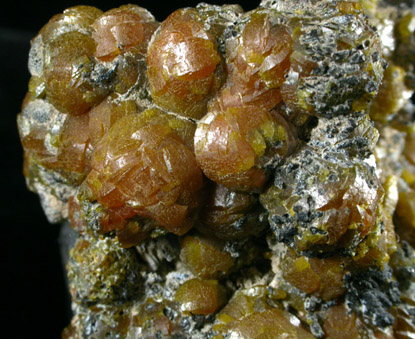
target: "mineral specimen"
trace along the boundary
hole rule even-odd
[[[74,317],[63,333],[63,338],[247,338],[415,338],[415,15],[409,3],[384,0],[339,1],[335,0],[263,0],[257,9],[245,13],[239,5],[202,5],[177,10],[159,24],[147,10],[135,5],[127,5],[105,12],[89,6],[75,6],[52,18],[33,40],[29,58],[31,80],[17,121],[24,151],[24,171],[29,189],[38,193],[49,221],[56,223],[68,220],[78,238],[70,251],[67,267]]]

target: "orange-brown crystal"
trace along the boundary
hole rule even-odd
[[[219,284],[217,280],[212,280],[192,279],[187,281],[182,285],[178,289],[175,296],[175,300],[181,303],[181,311],[188,312],[195,314],[201,314],[206,315],[214,313],[222,307],[226,301],[226,291],[224,287]]]
[[[119,8],[110,10],[95,20],[93,25],[94,30],[93,37],[97,44],[95,56],[102,61],[110,61],[120,54],[130,51],[137,53],[145,54],[148,42],[157,25],[152,16],[148,11],[138,6],[132,5],[126,5]]]
[[[87,179],[88,184],[94,193],[98,201],[107,207],[117,209],[126,207],[135,214],[155,220],[170,231],[180,234],[188,230],[191,226],[191,222],[188,217],[197,200],[196,194],[203,184],[202,173],[198,167],[193,153],[174,130],[176,120],[157,110],[149,110],[138,115],[128,115],[117,121],[107,134],[98,145],[92,161],[92,170]]]
[[[201,278],[208,279],[220,278],[228,274],[230,269],[233,265],[234,261],[230,254],[223,250],[223,244],[216,239],[212,238],[197,236],[186,236],[181,243],[181,250],[180,257],[182,261],[192,273]]]
[[[76,172],[86,174],[89,169],[89,159],[90,155],[89,144],[89,131],[88,127],[89,119],[88,115],[83,115],[79,116],[68,116],[64,124],[60,138],[60,144],[57,159],[59,168],[69,172]]]
[[[106,98],[100,104],[96,106],[88,113],[89,117],[88,125],[90,138],[90,141],[93,147],[96,147],[97,143],[106,135],[112,126],[119,119],[126,115],[131,114],[137,114],[137,108],[135,102],[131,100],[122,101],[118,103],[111,97]]]
[[[235,192],[219,184],[212,184],[207,195],[208,197],[206,202],[200,213],[199,222],[196,226],[203,234],[212,234],[221,239],[238,239],[259,234],[264,227],[264,223],[259,220],[262,210],[257,204],[255,196],[251,194],[243,192]]]
[[[163,23],[160,31],[149,48],[147,59],[149,81],[153,100],[161,107],[184,116],[199,118],[205,114],[207,101],[221,83],[219,75],[215,71],[221,60],[218,53],[214,37],[205,30],[197,12],[192,9],[184,9],[173,12]]]
[[[90,26],[97,18],[103,14],[101,10],[95,7],[89,6],[76,6],[65,9],[61,14],[54,15],[46,25],[42,28],[40,32],[45,42],[51,41],[59,35],[66,32],[75,31],[79,30],[91,32],[91,28]]]
[[[313,338],[310,332],[306,331],[301,325],[298,320],[298,324],[294,325],[290,320],[291,315],[287,312],[276,309],[272,309],[261,312],[254,313],[232,324],[230,331],[231,337],[253,339],[278,338],[293,338],[309,339]]]
[[[346,259],[338,256],[323,259],[315,258],[308,258],[304,256],[299,256],[294,254],[294,251],[288,250],[282,262],[282,274],[284,279],[304,293],[312,293],[324,300],[329,300],[334,299],[344,294],[343,279],[345,272],[344,268],[346,263]]]
[[[85,75],[91,71],[92,61],[95,51],[96,45],[94,41],[90,36],[77,31],[72,31],[58,36],[48,43],[46,48],[47,54],[44,70],[46,86],[46,94],[48,99],[59,111],[73,115],[78,115],[86,113],[89,109],[102,100],[107,91],[102,88],[95,88],[86,80]]]
[[[252,106],[230,108],[223,112],[209,112],[199,123],[195,135],[195,152],[197,160],[205,175],[212,180],[227,187],[242,190],[259,190],[265,184],[266,174],[262,166],[277,153],[276,149],[287,141],[287,125],[278,124],[277,120],[264,108]]]
[[[353,313],[348,313],[345,305],[342,303],[329,308],[326,314],[326,317],[324,325],[324,331],[327,338],[332,339],[341,339],[356,338],[360,338],[359,332],[357,328],[356,319],[356,315]]]
[[[231,50],[227,52],[228,65],[230,74],[227,85],[229,90],[227,102],[230,96],[238,96],[243,103],[264,107],[268,109],[272,108],[281,101],[280,88],[285,79],[285,76],[290,66],[290,58],[292,40],[287,28],[281,25],[272,25],[267,14],[260,12],[255,12],[250,19],[242,31],[240,44],[236,51]]]

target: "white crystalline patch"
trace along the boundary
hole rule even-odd
[[[412,33],[414,33],[415,29],[415,16],[412,16],[412,17],[408,26],[408,30]]]
[[[399,110],[403,108],[405,105],[411,98],[414,93],[414,91],[410,90],[407,89],[402,92],[402,95],[400,99],[398,104]]]
[[[290,315],[289,320],[291,324],[297,327],[299,327],[301,324],[300,320],[296,317],[294,315]]]
[[[178,270],[176,271],[171,272],[167,274],[166,279],[165,285],[166,287],[164,291],[164,298],[168,299],[169,300],[173,300],[178,289],[184,282],[192,278],[193,278],[193,276],[183,268],[178,267]]]
[[[67,118],[67,115],[61,113],[52,106],[51,104],[44,100],[37,99],[29,102],[25,107],[23,111],[18,117],[18,123],[21,135],[23,138],[30,134],[31,131],[37,128],[39,129],[48,131],[45,136],[45,140],[44,144],[47,150],[52,154],[57,154],[57,148],[53,144],[53,140],[52,136],[58,136],[61,132],[63,126]]]
[[[374,155],[373,154],[363,160],[364,162],[375,169],[377,168],[376,161],[376,159]]]
[[[42,77],[43,73],[43,63],[44,65],[43,56],[43,49],[44,47],[41,34],[40,36],[39,34],[32,42],[31,48],[29,52],[29,59],[28,64],[29,72],[30,72],[32,76]]]
[[[47,191],[43,185],[39,183],[35,183],[34,186],[39,196],[41,205],[45,214],[47,218],[50,223],[56,223],[60,222],[66,218],[67,218],[67,204],[58,199]]]
[[[380,25],[378,32],[381,40],[383,48],[383,52],[385,56],[390,56],[395,47],[395,41],[393,32],[394,24],[393,26],[393,21],[389,19],[385,19],[383,25]]]
[[[53,145],[53,139],[51,135],[51,134],[47,133],[45,137],[44,144],[49,153],[54,154],[52,155],[57,155],[58,149],[57,147]]]
[[[40,197],[40,201],[45,214],[50,223],[57,223],[62,221],[68,217],[68,207],[67,203],[70,196],[76,196],[76,188],[65,183],[66,179],[57,173],[51,172],[36,164],[38,175],[32,182],[27,178],[27,186],[36,192]]]
[[[232,332],[229,337],[229,339],[243,339],[243,336],[239,333],[235,331],[232,331]]]

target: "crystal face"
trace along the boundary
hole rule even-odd
[[[415,138],[414,75],[415,13],[405,2],[397,6],[393,1],[264,0],[253,10],[245,13],[239,5],[219,6],[204,4],[177,10],[160,23],[146,9],[129,4],[106,12],[90,6],[72,7],[53,17],[33,40],[29,58],[30,82],[17,121],[24,152],[24,173],[29,189],[38,194],[50,223],[68,222],[77,236],[67,266],[74,318],[62,334],[64,338],[211,338],[411,338],[415,336]]]

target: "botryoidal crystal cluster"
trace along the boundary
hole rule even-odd
[[[62,338],[210,338],[214,339],[293,338],[415,338],[415,114],[413,95],[415,88],[415,14],[406,1],[263,0],[257,9],[245,13],[239,5],[216,6],[202,3],[195,7],[176,10],[160,24],[148,11],[136,5],[127,5],[105,12],[89,6],[72,7],[53,17],[32,41],[29,59],[30,83],[17,121],[24,150],[24,173],[29,188],[38,194],[50,223],[68,222],[78,235],[66,265],[74,315]]]

